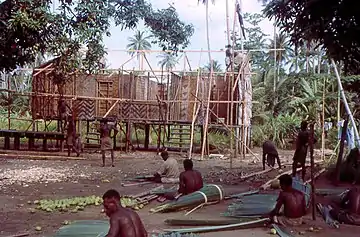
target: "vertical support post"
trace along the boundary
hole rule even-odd
[[[158,128],[158,132],[157,147],[157,151],[160,151],[161,141],[161,131],[162,133],[161,128],[161,124],[159,124]]]
[[[337,79],[338,85],[345,107],[347,113],[354,129],[355,135],[355,139],[358,147],[359,145],[360,147],[360,139],[357,127],[351,111],[347,101],[347,99],[342,86],[341,79],[339,74],[335,63],[333,59],[331,59],[335,72]]]
[[[7,85],[8,89],[8,128],[10,131],[11,127],[11,106],[10,102],[11,94],[10,89],[11,91],[10,77],[8,77]]]
[[[88,138],[90,130],[90,124],[89,120],[85,121],[87,122],[87,129],[86,127],[87,134],[87,138],[86,142],[89,143],[89,138]]]
[[[131,139],[131,126],[130,122],[126,122],[126,138],[125,151],[128,152],[129,152],[129,142]]]
[[[310,128],[310,150],[311,168],[311,186],[312,212],[312,219],[315,220],[316,220],[316,208],[315,193],[315,189],[314,170],[314,123],[311,123]]]
[[[149,124],[145,124],[145,136],[144,147],[147,151],[149,149],[150,137],[150,126]]]
[[[344,148],[344,144],[346,139],[346,136],[348,125],[349,120],[347,119],[346,119],[342,127],[341,138],[340,142],[340,146],[337,160],[336,164],[335,175],[335,182],[336,184],[339,182],[340,178],[340,169],[343,157]]]

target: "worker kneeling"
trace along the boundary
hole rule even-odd
[[[280,185],[282,190],[279,194],[276,205],[273,211],[270,212],[270,216],[273,220],[273,221],[285,226],[294,226],[301,225],[303,221],[302,220],[303,216],[306,215],[306,207],[305,194],[302,192],[293,188],[292,185],[292,176],[286,174],[279,177]],[[281,207],[283,207],[283,216],[279,215]]]

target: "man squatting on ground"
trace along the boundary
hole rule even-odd
[[[179,183],[179,173],[180,175],[178,164],[176,160],[174,158],[170,157],[167,151],[161,151],[161,156],[164,161],[163,165],[162,166],[159,171],[155,172],[153,180],[156,182],[161,183],[170,183],[174,184]]]
[[[198,171],[193,169],[193,163],[191,159],[186,159],[183,161],[184,171],[180,173],[179,182],[179,187],[177,191],[178,192],[164,194],[164,198],[167,199],[172,200],[177,199],[181,196],[183,195],[187,195],[200,190],[203,186],[203,181],[201,173]],[[162,199],[160,199],[160,201],[165,201]]]
[[[281,192],[279,194],[275,208],[270,212],[270,216],[273,220],[273,221],[285,226],[296,226],[302,224],[302,218],[306,213],[306,207],[305,194],[300,191],[293,188],[292,185],[292,176],[286,174],[279,177],[280,184],[281,188]],[[282,205],[283,207],[283,216],[279,216]]]
[[[123,208],[120,204],[120,197],[119,193],[115,190],[108,190],[103,196],[103,204],[106,215],[110,218],[109,223],[110,221],[110,227],[107,237],[146,237],[148,236],[143,224],[138,214],[131,209]]]
[[[330,215],[341,223],[360,226],[360,190],[358,187],[354,187],[344,195],[341,199],[340,203],[335,203],[335,208],[331,209],[330,211]]]
[[[115,122],[115,125],[109,124],[108,125],[108,120],[104,118],[102,120],[100,124],[100,128],[98,130],[100,133],[101,152],[102,154],[102,167],[105,167],[105,163],[106,151],[110,151],[111,155],[111,164],[113,168],[114,166],[114,156],[113,143],[112,141],[114,137],[116,137],[118,130]],[[114,130],[114,134],[115,135],[111,136],[111,131]]]
[[[71,115],[69,116],[67,116],[67,120],[66,124],[67,128],[67,136],[66,143],[68,151],[68,156],[72,155],[71,154],[71,151],[73,151],[78,155],[76,156],[80,156],[80,151],[82,151],[82,147],[81,140],[79,134],[76,133],[76,125],[74,120]]]
[[[279,168],[281,168],[280,158],[279,157],[276,147],[273,142],[272,142],[268,140],[263,143],[263,165],[263,170],[265,170],[265,164],[266,162],[268,166],[273,168],[275,164],[275,158],[277,161],[277,165],[278,163]]]

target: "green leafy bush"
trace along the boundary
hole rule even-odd
[[[254,146],[262,146],[262,143],[267,140],[271,140],[275,143],[277,147],[282,149],[291,147],[289,141],[293,139],[296,132],[296,127],[300,126],[301,121],[302,119],[294,114],[282,114],[276,117],[268,117],[264,124],[260,125],[254,125],[252,133],[252,142]]]

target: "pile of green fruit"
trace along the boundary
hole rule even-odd
[[[131,208],[135,210],[138,210],[143,208],[145,203],[142,203],[141,200],[135,199],[136,198],[127,197],[123,197],[120,199],[120,203],[122,207],[127,208]]]
[[[87,206],[93,205],[98,206],[102,204],[102,198],[94,195],[93,196],[83,197],[77,197],[64,199],[54,200],[36,200],[32,203],[36,205],[36,209],[37,209],[48,212],[52,212],[56,210],[63,212],[71,211],[71,212],[75,213],[82,210]],[[29,200],[28,204],[32,204],[31,200],[30,202]],[[30,211],[34,213],[34,210]]]
[[[64,199],[52,200],[36,200],[32,202],[28,201],[29,205],[33,204],[37,205],[36,209],[48,212],[52,212],[56,210],[62,212],[66,212],[70,211],[73,213],[84,210],[85,207],[93,205],[97,206],[101,205],[103,201],[102,198],[94,195],[90,196],[84,197],[77,197]],[[129,197],[121,197],[120,202],[121,206],[125,208],[131,208],[135,210],[142,209],[146,203],[138,199],[133,198]],[[35,214],[35,209],[31,209],[30,212]]]

